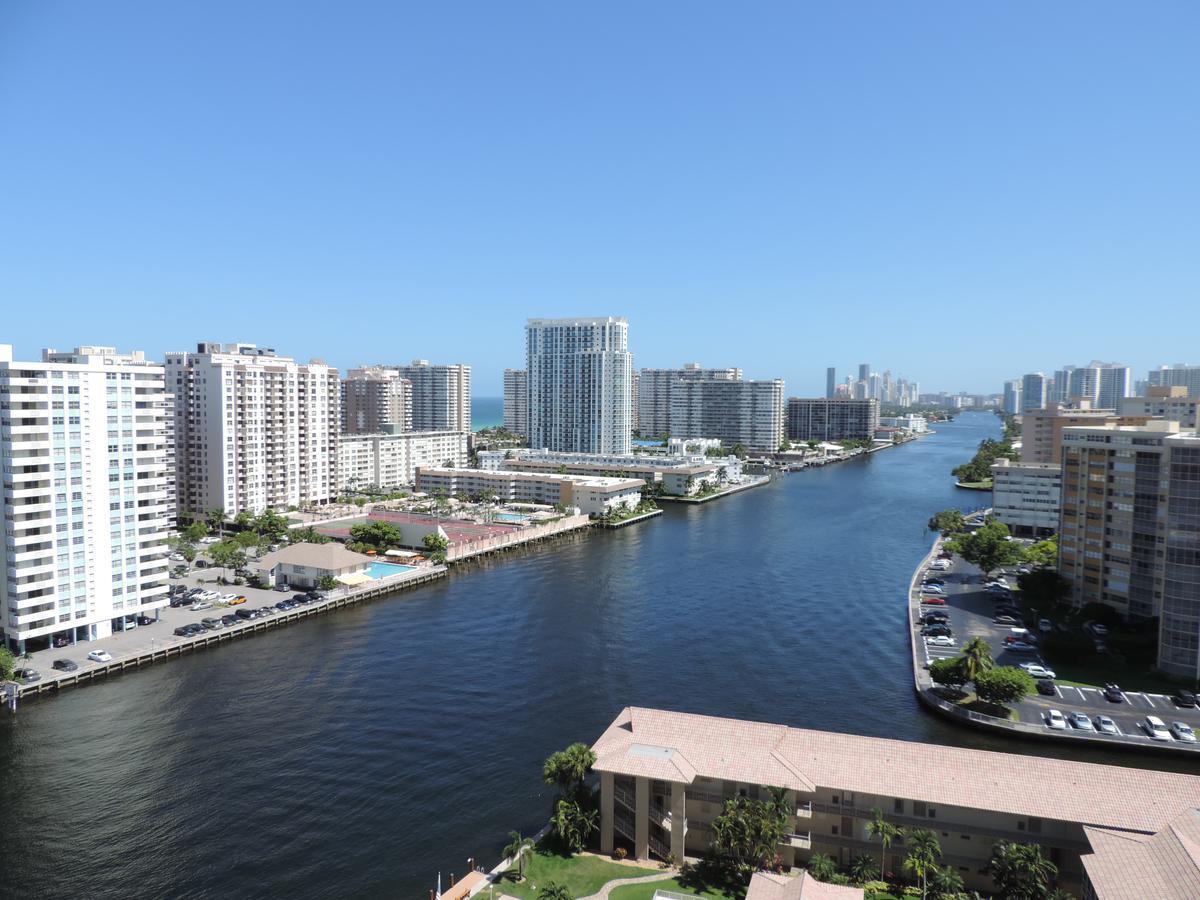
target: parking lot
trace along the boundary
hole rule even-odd
[[[1107,700],[1101,687],[1075,686],[1054,682],[1054,696],[1038,694],[1031,695],[1015,707],[1020,721],[1052,731],[1046,724],[1048,711],[1055,709],[1068,716],[1073,712],[1083,713],[1093,720],[1102,715],[1111,718],[1118,734],[1105,737],[1120,742],[1164,743],[1151,739],[1140,724],[1147,715],[1157,716],[1170,727],[1173,722],[1184,722],[1200,733],[1200,709],[1179,707],[1169,696],[1156,693],[1122,691],[1119,699]],[[951,631],[952,646],[933,646],[918,634],[917,639],[923,646],[926,664],[938,660],[958,657],[963,645],[975,637],[981,637],[988,642],[997,665],[1014,667],[1024,663],[1035,663],[1053,667],[1045,662],[1039,652],[1015,652],[1004,645],[1004,638],[1013,634],[1011,625],[994,623],[992,614],[997,603],[986,589],[979,569],[955,557],[950,571],[932,574],[945,580],[943,597],[946,605],[921,605],[921,612],[945,611]],[[1038,638],[1037,621],[1025,623]],[[915,615],[912,625],[919,633],[921,626]],[[1170,738],[1172,743],[1184,747],[1183,742]],[[1200,743],[1186,746],[1200,750]]]

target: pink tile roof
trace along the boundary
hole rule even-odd
[[[753,875],[744,900],[863,900],[865,891],[861,888],[828,884],[817,880],[805,872],[796,877],[760,872]]]
[[[1154,835],[1133,834],[1102,828],[1086,827],[1085,832],[1094,852],[1081,858],[1096,896],[1105,900],[1142,900],[1153,897],[1157,900],[1192,900],[1200,896],[1200,809],[1190,809]]]
[[[1200,807],[1200,777],[1180,774],[793,728],[787,726],[634,707],[624,709],[595,744],[596,770],[691,783],[696,776],[812,792],[816,786],[923,802],[1145,832],[1157,831],[1190,807]],[[661,749],[658,758],[631,749],[635,746]]]

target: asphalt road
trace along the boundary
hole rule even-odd
[[[1106,715],[1113,720],[1122,737],[1114,738],[1122,743],[1132,739],[1153,743],[1139,724],[1146,715],[1156,715],[1169,726],[1176,721],[1186,722],[1200,735],[1200,709],[1178,707],[1170,697],[1160,694],[1124,691],[1121,702],[1108,701],[1100,688],[1055,684],[1055,697],[1034,694],[1015,707],[1021,721],[1046,727],[1046,714],[1051,709],[1057,709],[1065,715],[1079,711],[1094,719],[1099,715]],[[1029,662],[1047,665],[1038,652],[1014,652],[1005,647],[1002,639],[1011,633],[1011,626],[993,623],[993,610],[997,603],[986,589],[979,569],[955,557],[950,572],[932,573],[946,580],[944,587],[946,606],[922,605],[922,611],[943,610],[948,613],[954,646],[940,647],[924,642],[926,662],[956,657],[965,643],[977,636],[987,639],[997,665],[1014,666]],[[1037,634],[1037,622],[1028,622],[1029,629]]]

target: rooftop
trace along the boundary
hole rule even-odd
[[[744,900],[863,900],[865,892],[862,888],[829,884],[818,880],[805,871],[796,877],[764,872],[756,872],[753,876]]]
[[[633,707],[624,709],[595,744],[598,771],[649,777],[691,784],[697,776],[760,785],[782,787],[810,793],[821,785],[861,794],[919,800],[929,803],[1151,833],[1161,829],[1187,809],[1200,806],[1200,777],[1180,774],[794,728],[788,726]],[[663,753],[648,756],[634,747],[660,747]]]
[[[1086,828],[1085,832],[1094,852],[1081,858],[1095,894],[1108,900],[1140,900],[1151,897],[1161,900],[1183,900],[1200,897],[1200,808],[1188,810],[1155,835],[1134,834],[1102,828]]]
[[[263,569],[271,569],[280,564],[299,565],[328,570],[340,569],[371,562],[370,557],[350,551],[341,544],[334,542],[323,544],[297,543],[261,557],[257,565]]]
[[[630,487],[640,489],[642,483],[641,479],[636,479],[588,475],[578,475],[538,472],[527,472],[507,469],[495,470],[437,467],[417,467],[417,475],[472,477],[519,480],[524,479],[543,481],[549,480],[564,481],[580,486],[605,487]]]

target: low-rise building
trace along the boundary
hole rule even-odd
[[[670,437],[667,442],[666,453],[671,456],[705,456],[711,451],[722,451],[722,443],[720,439],[695,437],[696,438]]]
[[[324,578],[328,577],[345,584],[355,584],[358,576],[362,576],[372,561],[368,556],[350,551],[340,543],[330,542],[325,544],[297,543],[268,554],[251,563],[251,568],[256,570],[268,586],[283,584],[298,588],[316,588]]]
[[[812,398],[791,397],[787,402],[787,436],[790,441],[805,441],[872,440],[880,425],[879,401],[874,399]]]
[[[737,457],[669,456],[564,453],[525,448],[515,448],[502,451],[482,451],[476,457],[480,468],[493,471],[557,472],[562,474],[638,478],[650,485],[660,485],[665,495],[688,496],[701,492],[706,487],[741,483],[743,479],[741,462]]]
[[[556,473],[509,471],[490,471],[478,469],[432,467],[418,469],[416,475],[416,489],[428,493],[442,492],[448,496],[466,495],[470,496],[491,495],[502,502],[526,502],[576,507],[588,515],[600,516],[620,507],[632,509],[639,504],[644,483],[642,479],[572,475]]]
[[[928,421],[924,416],[913,414],[901,415],[903,416],[885,417],[880,416],[879,423],[881,427],[897,428],[911,434],[923,434],[928,432]]]
[[[397,490],[413,485],[417,468],[428,466],[466,466],[468,459],[468,433],[459,431],[411,432],[386,431],[381,433],[341,435],[338,446],[339,493],[370,489],[386,492]]]
[[[1058,531],[1061,506],[1062,469],[1060,465],[1049,463],[1027,463],[1001,459],[991,466],[993,481],[993,518],[1007,526],[1014,535],[1026,537],[1047,537]]]
[[[1085,873],[1082,896],[1086,900],[1193,900],[1200,895],[1200,809],[1193,808],[1185,811],[1164,828],[1149,835],[1108,828],[1088,826],[1084,830],[1092,852],[1082,857]]]
[[[992,890],[987,864],[995,844],[1004,841],[1036,844],[1060,872],[1059,884],[1077,891],[1082,882],[1081,855],[1089,850],[1084,826],[1108,829],[1139,841],[1164,829],[1200,803],[1200,777],[1189,775],[846,734],[643,708],[624,708],[593,746],[600,780],[600,847],[608,854],[620,843],[637,859],[700,856],[712,845],[714,818],[723,812],[725,802],[739,796],[770,800],[773,789],[782,789],[788,810],[788,830],[777,849],[784,867],[802,865],[816,853],[827,854],[844,867],[860,853],[878,854],[880,845],[867,831],[874,808],[896,826],[936,829],[943,849],[941,864],[956,869],[969,889]],[[901,872],[905,848],[893,843],[885,869]]]
[[[752,875],[744,900],[864,900],[865,889],[846,885],[838,885],[819,881],[806,871],[802,871],[799,875],[795,876],[771,872],[756,872]]]

